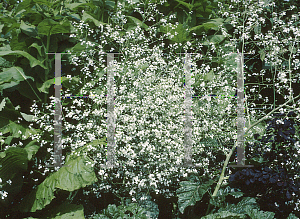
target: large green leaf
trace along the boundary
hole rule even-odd
[[[79,156],[71,158],[70,159],[68,155],[65,165],[61,167],[58,171],[50,175],[34,190],[28,195],[23,199],[18,209],[23,212],[34,212],[42,209],[47,205],[55,198],[54,193],[57,188],[62,189],[68,191],[73,191],[92,184],[98,180],[91,165],[93,161],[87,157]],[[86,164],[87,161],[91,164]]]
[[[180,188],[176,190],[176,191],[178,198],[178,204],[180,212],[183,213],[185,208],[189,206],[193,206],[197,203],[196,202],[201,200],[203,196],[208,190],[210,186],[214,183],[212,180],[207,181],[209,182],[203,183],[201,184],[188,181],[184,181],[180,182]]]
[[[86,12],[85,11],[83,12],[82,21],[89,21],[89,20],[93,21],[96,26],[105,25],[107,24],[102,22],[101,22],[96,19],[92,16]]]
[[[44,19],[42,22],[41,21],[37,27],[38,31],[39,34],[49,36],[54,34],[63,33],[70,33],[70,27],[71,29],[70,23],[68,20],[64,20],[59,22],[55,21],[52,19]]]
[[[27,35],[31,37],[34,37],[38,35],[36,27],[34,25],[30,25],[26,24],[22,19],[21,22],[20,29]]]
[[[0,83],[8,82],[12,81],[16,81],[18,82],[26,80],[30,78],[31,79],[34,81],[34,78],[26,75],[25,74],[22,68],[13,66],[15,67],[7,68],[3,68],[3,72],[0,73]]]
[[[28,166],[27,153],[25,149],[17,147],[10,147],[1,153],[0,164],[0,177],[2,180],[2,186],[1,190],[7,191],[8,192],[8,196],[6,200],[5,201],[7,205],[11,203],[11,201],[13,201],[15,195],[20,192],[23,184],[23,180],[22,175],[27,169]]]
[[[86,162],[88,162],[92,163],[93,161],[87,157],[84,159],[81,157],[76,157],[78,158],[68,160],[68,162],[57,172],[58,182],[55,188],[59,188],[63,190],[69,191],[73,191],[81,188],[91,184],[97,181],[97,178],[94,172],[93,168],[91,164],[86,164]]]
[[[50,216],[47,216],[46,219],[68,219],[72,218],[81,219],[85,219],[84,214],[84,209],[82,205],[71,204],[66,202],[62,204],[54,209]]]
[[[242,219],[246,218],[246,215],[242,214],[238,214],[226,211],[221,211],[223,212],[220,212],[212,214],[202,217],[200,218],[203,219]]]
[[[253,208],[259,207],[258,206],[258,204],[257,204],[255,199],[250,197],[244,197],[239,203],[235,204],[229,204],[225,207],[221,207],[218,211],[218,212],[227,211],[240,214],[246,214],[245,207],[246,209],[246,206]]]
[[[0,56],[13,55],[21,55],[28,59],[30,63],[31,68],[32,68],[38,65],[45,69],[47,69],[40,61],[36,59],[32,56],[26,52],[22,51],[0,51]]]
[[[260,218],[269,219],[274,219],[275,215],[275,213],[274,212],[262,211],[261,211],[257,209],[251,208],[250,206],[246,206],[245,209],[246,213],[250,216],[251,219],[262,219]]]

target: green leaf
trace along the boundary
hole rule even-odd
[[[246,206],[245,210],[248,215],[249,215],[251,219],[262,219],[260,218],[269,219],[274,219],[275,215],[275,213],[273,212],[264,211],[260,211],[257,209],[251,208],[250,206]]]
[[[56,172],[50,175],[34,190],[22,200],[20,205],[19,210],[23,212],[34,212],[42,209],[47,205],[55,198],[54,193],[57,188],[62,189],[68,191],[73,191],[84,187],[92,184],[98,180],[91,164],[86,164],[86,162],[93,162],[91,159],[80,156],[72,159],[68,159],[64,166],[63,166]]]
[[[36,154],[40,147],[40,146],[37,145],[37,141],[35,140],[32,141],[25,146],[24,148],[27,152],[28,156],[28,160],[31,160],[34,155]]]
[[[36,43],[33,43],[33,44],[28,47],[32,47],[36,48],[40,56],[42,56],[42,50],[41,52],[42,46],[40,46]]]
[[[30,78],[31,79],[34,81],[34,78],[26,75],[25,74],[22,68],[13,66],[15,67],[7,68],[3,68],[3,72],[0,73],[0,79],[1,83],[5,82],[18,81],[18,82],[26,80]]]
[[[76,77],[69,78],[65,77],[61,77],[61,82],[63,86],[63,87],[70,88],[76,84],[80,81],[80,79]],[[43,83],[42,86],[36,88],[41,92],[46,93],[49,93],[49,90],[50,86],[54,84],[54,78],[53,78],[51,79],[50,79]],[[68,81],[72,80],[71,81],[71,82]]]
[[[25,149],[17,147],[10,147],[5,150],[5,153],[2,154],[2,158],[0,160],[0,177],[2,180],[2,182],[5,182],[12,178],[17,174],[21,173],[27,170],[28,166],[27,153]]]
[[[81,188],[91,184],[97,181],[97,179],[92,166],[91,164],[86,164],[84,163],[88,162],[92,163],[93,161],[92,160],[88,158],[84,159],[81,157],[76,157],[78,158],[68,160],[68,162],[59,170],[57,174],[59,181],[56,187],[67,191],[73,191]]]
[[[189,9],[190,12],[193,8],[193,5],[180,0],[176,0],[179,4],[184,6]]]
[[[133,21],[136,25],[146,30],[149,30],[149,27],[144,23],[137,18],[130,16],[125,16],[128,18]]]
[[[22,51],[0,51],[0,56],[13,55],[21,55],[28,59],[30,63],[31,68],[32,68],[38,65],[45,69],[47,69],[40,61],[36,59],[32,56],[26,52]]]
[[[199,183],[195,183],[188,181],[184,181],[180,182],[180,188],[176,190],[176,191],[178,198],[178,204],[180,212],[183,213],[186,207],[190,206],[194,206],[196,203],[196,202],[201,200],[204,194],[208,191],[209,187],[213,184],[213,181],[211,180],[207,182],[199,185]]]
[[[32,122],[34,117],[34,115],[29,115],[22,112],[20,112],[20,113],[25,120],[29,122]]]
[[[225,38],[225,36],[221,35],[214,35],[206,37],[208,38],[209,42],[212,42],[216,44],[221,43]],[[210,45],[206,42],[202,43],[205,45]]]
[[[38,35],[36,27],[33,25],[29,25],[25,24],[23,20],[21,20],[21,22],[20,29],[27,35],[31,37],[34,37]]]
[[[5,99],[3,99],[0,105],[0,111],[2,111],[2,110],[5,106]]]
[[[93,21],[96,26],[105,25],[107,24],[102,22],[101,22],[96,19],[86,12],[85,11],[83,12],[82,21],[86,21],[85,22],[90,20]]]
[[[58,206],[57,206],[52,210],[47,212],[43,218],[48,219],[68,219],[73,218],[80,219],[84,219],[84,209],[82,205],[71,204],[67,202],[64,202],[64,203]]]
[[[257,207],[258,207],[258,204],[257,204],[255,199],[250,197],[244,197],[239,203],[235,204],[229,204],[225,207],[221,207],[218,211],[219,212],[223,211],[227,211],[240,214],[246,214],[245,207],[248,206],[252,208]]]
[[[90,9],[95,10],[96,8],[97,7],[93,4],[89,3],[72,3],[70,4],[66,4],[65,7],[68,8],[73,11],[78,10],[80,8],[85,8],[87,6],[91,7],[90,8]]]
[[[70,33],[70,27],[71,29],[70,23],[68,20],[64,20],[60,22],[55,21],[52,19],[46,18],[48,19],[44,19],[42,22],[41,21],[37,27],[38,31],[39,34],[49,36],[54,34],[63,33]]]
[[[203,219],[242,219],[246,218],[246,216],[242,214],[238,214],[226,211],[221,211],[223,212],[220,212],[212,214],[202,217],[200,218]]]
[[[211,71],[209,72],[204,76],[204,80],[207,81],[212,81],[213,80],[215,75],[214,76],[213,70],[209,70]]]
[[[260,50],[259,53],[260,53],[260,57],[261,61],[264,61],[266,53],[264,50]]]
[[[297,217],[292,213],[291,212],[287,218],[288,219],[300,219]]]

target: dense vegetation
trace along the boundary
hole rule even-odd
[[[217,218],[300,218],[299,177],[300,78],[299,71],[299,1],[239,1],[189,0],[153,1],[59,0],[4,0],[0,5],[0,145],[0,218]],[[59,168],[49,167],[53,162],[54,70],[55,57],[52,53],[71,53],[62,55],[62,95],[106,95],[107,69],[106,53],[121,52],[115,59],[116,107],[116,155],[121,167],[105,169],[100,165],[106,163],[106,112],[107,104],[105,98],[71,99],[62,100],[63,120],[63,144],[62,157],[64,166]],[[246,164],[254,164],[254,168],[230,168],[227,164],[235,164],[236,144],[235,110],[236,74],[236,53],[243,53],[245,62],[245,110],[246,126],[245,138]],[[191,56],[191,73],[193,80],[193,120],[193,162],[201,165],[197,168],[175,167],[183,158],[184,74],[184,57],[183,53],[199,53]]]

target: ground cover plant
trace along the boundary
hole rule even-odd
[[[164,18],[157,16],[153,19],[152,14],[160,15],[152,1],[141,5],[127,3],[114,5],[115,12],[106,12],[111,19],[111,24],[102,25],[104,12],[95,14],[97,18],[88,16],[88,9],[83,2],[65,8],[84,8],[85,23],[77,19],[69,24],[73,27],[72,34],[68,38],[70,42],[76,42],[74,47],[61,49],[62,53],[71,50],[72,54],[67,60],[73,67],[75,77],[71,74],[64,78],[63,95],[95,94],[104,96],[106,91],[106,66],[104,52],[124,52],[114,66],[116,89],[115,107],[117,118],[116,125],[116,152],[117,160],[120,164],[119,168],[103,169],[100,165],[106,162],[106,107],[105,98],[63,100],[64,127],[63,149],[63,161],[68,165],[59,169],[47,168],[53,146],[53,126],[54,106],[53,102],[45,103],[38,101],[30,108],[35,117],[17,111],[7,98],[1,101],[1,109],[3,113],[13,111],[16,116],[21,116],[37,129],[32,133],[14,123],[2,129],[5,147],[1,156],[2,176],[4,184],[3,197],[7,195],[8,188],[13,193],[25,187],[21,179],[22,173],[8,176],[8,166],[14,161],[16,172],[25,172],[24,179],[37,178],[36,183],[29,182],[28,193],[20,195],[19,199],[14,200],[14,211],[22,211],[24,216],[52,218],[62,213],[65,217],[90,218],[193,218],[284,218],[294,218],[299,217],[298,200],[299,186],[297,182],[298,159],[294,158],[294,169],[287,169],[289,175],[276,176],[272,170],[266,168],[266,164],[272,164],[270,157],[274,157],[290,166],[290,155],[299,151],[299,134],[297,137],[299,121],[299,94],[296,89],[288,94],[290,100],[275,104],[272,111],[263,110],[258,116],[247,102],[247,143],[257,142],[257,133],[264,134],[266,124],[256,126],[266,119],[273,119],[274,112],[287,106],[294,110],[295,123],[290,115],[283,122],[289,127],[287,131],[280,128],[274,131],[280,139],[277,146],[273,141],[272,154],[265,153],[259,161],[254,150],[250,152],[249,159],[263,175],[273,179],[269,183],[274,184],[274,177],[286,179],[280,185],[285,196],[290,201],[288,210],[283,213],[281,208],[266,208],[255,193],[236,180],[237,176],[242,176],[239,180],[247,184],[254,183],[257,174],[250,170],[235,171],[230,177],[224,175],[228,164],[234,162],[234,149],[233,144],[235,133],[235,100],[229,96],[235,94],[236,60],[234,54],[227,56],[231,52],[247,52],[246,40],[249,33],[254,29],[251,23],[246,27],[245,22],[248,13],[252,15],[255,8],[259,11],[261,7],[268,10],[268,6],[254,4],[253,8],[244,9],[243,19],[232,15],[227,18],[218,17],[214,13],[201,25],[195,26],[195,14],[191,9],[205,10],[205,6],[191,3],[179,5],[185,9],[177,24],[175,21],[176,15],[170,14]],[[178,168],[174,164],[181,164],[183,156],[183,114],[184,86],[183,55],[175,54],[184,51],[201,53],[192,56],[193,94],[200,96],[193,101],[193,163],[201,164],[201,168]],[[291,66],[299,57],[297,41],[299,30],[295,25],[293,43],[282,40],[290,50],[288,70],[289,80],[283,70],[279,71],[280,78],[273,77],[273,90],[277,91],[276,86],[282,85],[283,93],[297,83],[297,65]],[[264,195],[270,205],[277,203],[272,196],[279,188],[267,184],[267,187],[272,192]],[[48,91],[54,80],[47,76],[37,90]],[[240,7],[231,1],[229,8],[221,8],[220,12],[227,17],[231,7],[235,10]],[[13,138],[27,139],[30,135],[33,142],[27,142],[23,148],[21,143],[14,143]],[[268,54],[259,49],[261,61],[279,54]],[[240,46],[230,44],[230,37],[235,37],[242,42]],[[223,99],[219,99],[208,96],[215,93],[228,97]],[[239,32],[240,27],[234,24],[242,21],[244,29]],[[285,150],[286,139],[290,141],[289,150]],[[170,3],[160,2],[161,7],[168,7]],[[24,130],[25,137],[18,133],[18,129]],[[291,190],[281,187],[287,182]],[[11,182],[18,182],[16,187],[10,187]],[[10,206],[11,198],[2,206]],[[60,206],[56,211],[50,211],[54,206]],[[6,216],[13,217],[13,212],[8,212]],[[292,190],[296,193],[291,200]],[[210,33],[203,35],[202,30]],[[51,64],[47,64],[49,73]],[[282,206],[282,197],[278,197]],[[147,20],[154,22],[145,24]],[[134,22],[128,23],[127,18]],[[74,77],[77,82],[72,84]]]

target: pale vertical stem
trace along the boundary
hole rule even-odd
[[[114,137],[115,129],[115,125],[114,104],[114,73],[112,69],[114,57],[114,54],[109,54],[108,52],[107,57],[107,66],[108,64],[107,73],[107,165],[108,167],[112,167],[115,163],[115,150],[114,152],[115,144]]]
[[[185,154],[184,165],[187,166],[191,166],[192,164],[191,152],[192,144],[192,133],[191,112],[192,103],[191,88],[191,70],[190,63],[191,55],[190,53],[186,53],[185,60],[185,98],[184,102],[185,112],[185,121],[184,136],[185,150]]]
[[[62,139],[62,133],[61,129],[62,125],[61,101],[61,87],[62,89],[61,80],[61,54],[59,53],[55,53],[55,86],[54,84],[55,92],[55,105],[54,126],[54,166],[57,167],[62,165],[62,142],[61,137]]]
[[[239,54],[238,70],[237,81],[237,165],[245,165],[245,157],[244,152],[245,154],[244,143],[244,128],[245,124],[244,109],[244,77],[243,64],[244,66],[243,54]]]

